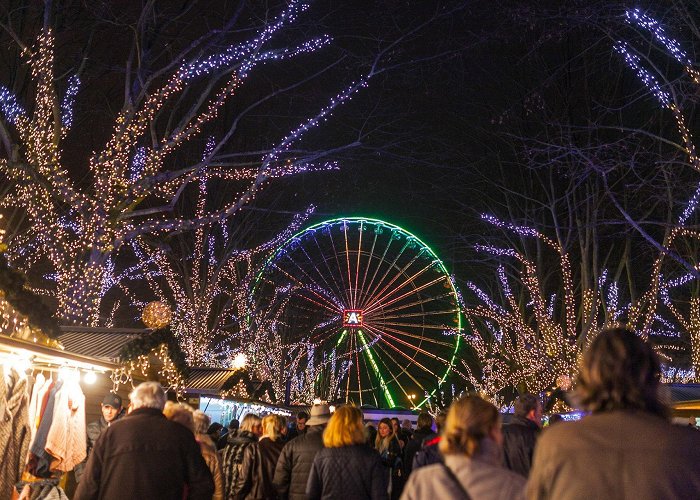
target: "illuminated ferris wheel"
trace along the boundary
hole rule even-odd
[[[445,381],[453,366],[460,345],[461,313],[457,291],[444,265],[430,248],[415,236],[399,227],[379,220],[364,218],[340,218],[319,223],[296,234],[279,247],[262,269],[252,289],[252,299],[262,304],[271,300],[275,290],[290,291],[277,328],[285,345],[308,345],[307,354],[296,369],[313,374],[314,395],[328,400],[383,407],[421,407]]]

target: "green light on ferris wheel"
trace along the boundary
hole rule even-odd
[[[390,408],[392,408],[396,406],[393,399],[391,394],[388,389],[386,382],[382,376],[372,354],[371,350],[367,343],[361,330],[358,330],[357,333],[358,338],[364,349],[363,349],[380,383],[380,387],[381,387]]]

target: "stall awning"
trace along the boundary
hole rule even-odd
[[[103,360],[112,363],[117,363],[120,351],[125,345],[136,338],[149,334],[151,331],[146,329],[112,328],[72,327],[61,327],[62,334],[59,339],[66,351]]]
[[[193,393],[217,395],[221,392],[224,385],[237,371],[233,369],[217,368],[191,368],[189,376],[186,382],[186,393]]]

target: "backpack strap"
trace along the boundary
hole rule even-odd
[[[452,482],[458,489],[462,494],[462,500],[471,500],[471,498],[467,491],[451,469],[445,464],[441,462],[440,464],[445,472]]]

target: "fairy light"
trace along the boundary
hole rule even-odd
[[[78,75],[71,76],[61,100],[57,94],[54,58],[54,36],[50,28],[43,29],[36,38],[36,43],[22,54],[31,70],[34,100],[30,117],[9,88],[0,86],[0,111],[6,121],[14,126],[17,146],[23,157],[21,162],[0,160],[0,169],[17,188],[0,202],[1,207],[22,207],[28,216],[28,230],[13,241],[11,258],[20,267],[28,270],[45,261],[50,262],[55,280],[51,293],[58,301],[58,315],[66,321],[96,326],[101,320],[100,308],[105,291],[115,286],[113,271],[105,269],[110,256],[144,236],[155,236],[220,225],[247,205],[274,179],[303,173],[338,169],[338,163],[331,161],[311,161],[296,156],[291,150],[309,131],[327,121],[334,111],[365,86],[374,73],[370,73],[349,84],[316,112],[289,132],[261,158],[257,168],[224,168],[216,157],[227,138],[207,146],[208,152],[199,164],[176,170],[170,168],[174,155],[186,143],[201,135],[205,126],[219,117],[220,111],[247,81],[248,76],[257,65],[284,61],[319,51],[331,43],[331,36],[321,35],[287,47],[269,46],[309,8],[306,2],[291,0],[274,18],[243,42],[194,60],[184,61],[140,102],[132,103],[115,117],[111,135],[104,146],[90,155],[88,163],[92,185],[84,186],[71,180],[62,162],[62,140],[75,122],[75,100],[81,85]],[[199,210],[196,217],[166,217],[139,208],[145,197],[169,204],[176,193],[192,182],[202,185],[215,178],[249,184],[221,208]],[[151,138],[152,122],[169,108],[196,80],[215,74],[228,74],[220,88],[215,88],[199,108],[168,136]],[[182,313],[174,320],[191,324],[205,324],[201,303],[198,313]],[[165,266],[165,257],[155,252],[148,255],[151,265]],[[170,283],[173,276],[151,269],[146,280],[154,283],[156,271]],[[214,240],[210,239],[208,244],[200,245],[211,260]],[[201,296],[211,299],[221,288],[217,285]],[[207,356],[201,347],[193,347],[195,357]],[[179,300],[183,293],[173,292]]]

